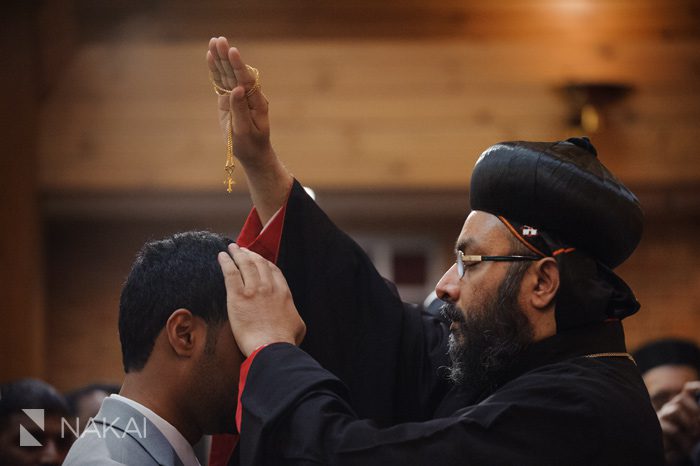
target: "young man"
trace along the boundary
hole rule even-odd
[[[503,143],[486,151],[475,168],[471,185],[472,211],[457,239],[457,260],[437,285],[437,295],[450,304],[445,312],[450,319],[449,346],[453,387],[447,394],[437,371],[445,345],[446,327],[406,309],[378,275],[360,249],[328,220],[279,162],[269,142],[268,106],[255,75],[223,37],[211,40],[207,58],[217,88],[221,124],[226,136],[231,109],[233,150],[246,171],[256,210],[248,223],[282,225],[277,260],[291,287],[293,304],[282,281],[270,281],[269,265],[256,255],[236,247],[219,257],[227,284],[230,322],[242,352],[247,358],[241,369],[242,394],[237,419],[241,433],[240,462],[245,465],[284,464],[368,465],[385,464],[651,465],[663,462],[660,429],[637,368],[625,348],[620,319],[636,312],[639,307],[630,289],[611,271],[631,254],[641,237],[642,215],[637,199],[601,165],[591,144],[585,139],[548,143]],[[309,328],[302,351],[293,345],[303,326],[294,304]]]
[[[158,241],[149,242],[141,249],[123,288],[120,301],[119,328],[125,376],[119,395],[112,395],[105,399],[99,412],[74,444],[64,464],[72,466],[94,464],[155,465],[174,465],[195,466],[199,464],[192,447],[203,434],[235,432],[235,426],[230,422],[236,410],[238,374],[242,356],[235,342],[227,320],[225,287],[216,257],[219,252],[224,251],[231,240],[208,232],[186,232]]]
[[[676,466],[700,464],[700,406],[698,397],[700,396],[700,348],[692,341],[671,338],[651,342],[638,349],[634,355],[658,416],[662,430],[667,464]]]

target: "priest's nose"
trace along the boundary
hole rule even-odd
[[[445,272],[445,273],[436,285],[435,290],[437,297],[441,300],[452,303],[458,302],[460,290],[460,278],[457,272],[455,263]]]

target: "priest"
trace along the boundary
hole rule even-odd
[[[592,144],[584,138],[549,143],[507,142],[489,148],[475,165],[470,186],[471,211],[457,237],[455,262],[436,286],[437,295],[446,302],[443,321],[405,306],[375,270],[360,247],[335,227],[285,169],[269,143],[268,102],[261,90],[258,71],[244,64],[238,51],[221,38],[211,40],[207,58],[217,92],[223,133],[245,170],[255,207],[238,242],[276,261],[280,269],[248,249],[235,246],[219,257],[227,286],[230,322],[238,345],[247,358],[242,367],[236,423],[241,435],[234,460],[246,465],[311,464],[346,465],[401,464],[663,465],[660,429],[634,360],[626,351],[621,320],[640,309],[631,289],[612,271],[634,252],[642,233],[642,212],[636,197],[602,165]]]

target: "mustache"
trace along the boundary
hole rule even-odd
[[[452,303],[445,303],[440,310],[440,314],[443,318],[452,322],[465,323],[465,318],[463,313],[458,306]]]

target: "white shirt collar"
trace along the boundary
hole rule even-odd
[[[184,466],[201,466],[195,454],[192,446],[178,430],[164,419],[150,409],[135,401],[117,394],[112,394],[110,397],[127,404],[137,410],[142,414],[158,428],[171,445],[182,462]]]
[[[272,216],[266,223],[263,227],[260,233],[260,235],[264,232],[275,219],[280,213],[282,211],[282,207],[280,207]]]

